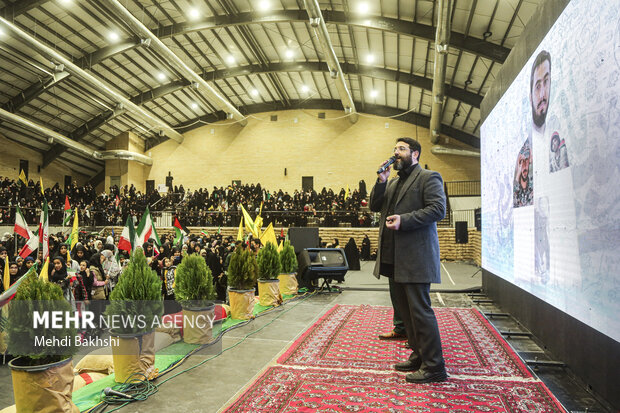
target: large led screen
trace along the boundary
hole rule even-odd
[[[528,291],[541,299],[620,342],[620,11],[620,2],[605,0],[573,0],[567,6],[511,85],[490,113],[481,127],[482,195],[482,264],[485,269]]]

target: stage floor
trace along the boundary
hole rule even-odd
[[[217,412],[229,403],[255,379],[268,366],[275,365],[278,357],[305,331],[335,304],[348,304],[391,305],[386,280],[378,280],[372,276],[373,262],[362,262],[361,271],[351,271],[346,275],[344,283],[334,285],[345,288],[341,294],[327,293],[312,296],[302,301],[292,302],[262,315],[247,325],[227,332],[222,338],[222,347],[225,351],[221,355],[186,373],[174,378],[161,386],[158,392],[145,401],[132,404],[120,410],[128,412],[165,412],[169,411],[190,412]],[[480,287],[481,279],[478,267],[469,264],[445,262],[442,267],[442,284],[433,286],[432,300],[435,307],[477,307],[483,312],[501,312],[499,308],[487,303],[475,303],[480,297],[471,297],[466,291]],[[541,368],[538,375],[566,408],[570,411],[607,411],[605,407],[589,394],[582,385],[572,378],[570,372],[561,368]],[[529,338],[518,337],[507,340],[523,358],[544,360],[549,357]],[[13,404],[12,383],[8,366],[0,366],[0,385],[4,389],[0,394],[0,409]],[[499,330],[519,331],[519,326],[510,318],[495,318],[490,320]],[[213,356],[212,350],[192,357],[173,373],[193,366]]]

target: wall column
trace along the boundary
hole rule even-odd
[[[105,191],[108,192],[111,185],[111,177],[120,177],[120,187],[134,185],[137,191],[145,193],[146,187],[146,178],[150,171],[150,167],[137,162],[120,159],[105,160]],[[133,133],[128,131],[120,134],[106,143],[106,150],[126,150],[143,154],[145,146],[143,140]]]

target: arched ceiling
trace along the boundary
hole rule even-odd
[[[312,29],[302,0],[124,0],[120,3],[196,73],[244,115],[264,111],[301,108],[343,109],[338,92],[329,72],[323,51]],[[200,96],[190,80],[144,40],[102,0],[0,0],[0,16],[62,55],[152,115],[156,116],[181,133],[206,122],[226,118],[217,103]],[[416,0],[320,0],[320,5],[335,52],[358,112],[395,117],[400,120],[429,127],[437,6],[436,1]],[[0,104],[4,110],[26,117],[95,149],[103,149],[106,142],[127,129],[133,131],[151,147],[162,141],[162,137],[132,113],[23,42],[0,24]],[[453,0],[451,37],[446,73],[441,132],[474,147],[479,147],[479,105],[523,28],[542,0]],[[45,167],[56,158],[80,173],[95,177],[102,169],[104,163],[50,141],[45,137],[2,120],[0,132],[9,139],[43,153]]]

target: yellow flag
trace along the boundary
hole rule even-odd
[[[40,177],[40,189],[43,196],[44,194],[44,190],[43,186],[42,177]]]
[[[49,281],[48,271],[49,265],[49,257],[47,257],[44,263],[40,272],[39,278],[45,280],[45,281]]]
[[[349,196],[349,186],[347,183],[346,192],[345,190],[344,200],[346,200]]]
[[[26,176],[23,169],[21,171],[20,169],[19,180],[21,181],[25,184],[23,185],[27,185]]]
[[[280,241],[280,242],[277,249],[278,253],[282,251],[283,249],[283,241]]]
[[[254,222],[249,214],[245,209],[243,206],[241,206],[244,220],[245,220],[245,227],[255,238],[259,238],[259,235]]]
[[[270,223],[266,230],[263,233],[260,238],[262,245],[266,245],[269,242],[273,243],[274,246],[278,246],[277,241],[272,223]]]
[[[263,221],[262,217],[260,216],[261,215],[257,216],[254,223],[259,237],[261,236],[261,232]]]
[[[70,249],[74,249],[72,248],[77,244],[79,235],[78,211],[77,207],[76,206],[74,213],[74,220],[71,235]]]
[[[10,277],[9,262],[8,255],[6,259],[5,259],[3,280],[4,290],[6,291],[9,289],[10,285]]]
[[[254,222],[257,232],[257,233],[259,237],[261,236],[261,232],[263,221],[261,214],[262,214],[263,202],[262,200],[260,207],[259,212],[259,213]]]
[[[242,217],[240,222],[238,232],[237,239],[238,241],[242,241],[243,239],[243,217]]]

